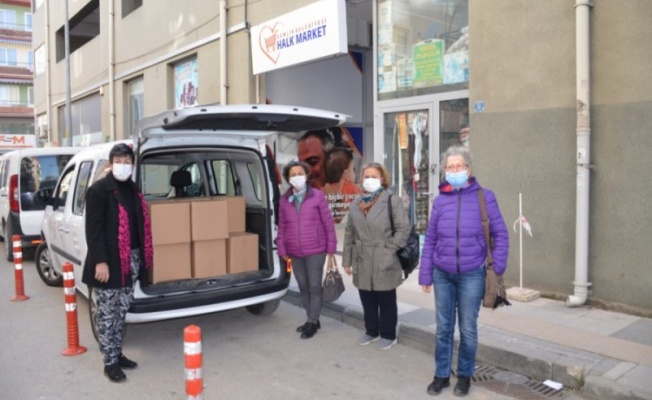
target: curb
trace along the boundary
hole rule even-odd
[[[477,360],[482,363],[517,373],[542,382],[549,379],[563,384],[565,389],[575,390],[589,395],[616,400],[652,400],[652,394],[644,390],[603,377],[607,372],[621,364],[618,360],[579,350],[562,346],[521,335],[503,331],[487,326],[478,326],[479,342]],[[401,320],[399,315],[397,338],[399,343],[430,354],[434,354],[435,333],[434,329]],[[323,303],[322,315],[358,328],[364,330],[363,312],[361,307],[347,306],[337,302]],[[283,300],[298,307],[302,307],[298,291],[290,289]],[[457,346],[459,340],[456,336],[455,341]]]

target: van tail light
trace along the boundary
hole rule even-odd
[[[291,274],[292,270],[292,262],[291,258],[288,258],[286,261],[286,272],[287,274]]]
[[[10,177],[9,186],[9,203],[11,211],[16,212],[20,211],[19,201],[18,184],[18,175],[16,174]]]

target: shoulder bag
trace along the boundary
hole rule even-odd
[[[338,270],[336,261],[334,257],[328,257],[327,271],[323,282],[322,295],[323,302],[332,302],[338,299],[345,290],[345,287],[340,273]]]
[[[406,245],[398,250],[397,253],[402,269],[405,281],[411,272],[416,268],[419,262],[420,251],[419,246],[419,235],[415,232],[413,227],[408,237]],[[391,227],[392,237],[394,236],[395,232],[393,217],[392,203],[391,201],[392,195],[390,195],[388,201],[388,208]]]
[[[487,263],[485,281],[485,288],[483,300],[483,307],[494,309],[503,305],[512,305],[507,299],[506,292],[502,275],[497,275],[494,268],[492,255],[491,253],[493,245],[490,236],[489,227],[489,223],[484,195],[484,190],[480,187],[478,194],[482,219],[482,223],[487,249]]]

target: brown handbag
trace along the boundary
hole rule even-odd
[[[486,204],[484,195],[484,191],[481,187],[478,194],[482,219],[482,223],[485,239],[487,246],[487,264],[485,280],[485,288],[482,306],[494,309],[500,306],[512,304],[507,299],[506,291],[502,275],[496,274],[493,263],[492,250],[493,244],[490,237],[489,222],[486,208]]]

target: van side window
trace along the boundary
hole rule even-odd
[[[74,167],[64,173],[61,179],[60,184],[56,193],[55,194],[55,203],[54,208],[55,210],[60,207],[64,207],[70,188],[72,180],[73,173],[74,171]]]
[[[7,171],[9,163],[9,159],[2,159],[0,166],[0,189],[6,187],[7,179]]]
[[[88,187],[90,182],[90,178],[92,169],[92,161],[83,161],[80,166],[75,187],[73,206],[73,213],[79,215],[83,215],[84,208],[85,204],[85,199]]]
[[[258,200],[262,200],[262,186],[261,188],[262,183],[260,178],[259,169],[256,164],[251,163],[247,163],[247,167],[251,181],[252,186],[254,190],[255,195]]]
[[[97,163],[97,167],[94,174],[92,179],[91,184],[101,178],[107,173],[110,171],[110,165],[108,160],[104,159],[100,159]]]
[[[236,188],[234,175],[230,162],[226,160],[212,160],[209,162],[208,169],[211,195],[225,195],[232,196],[236,195]]]

